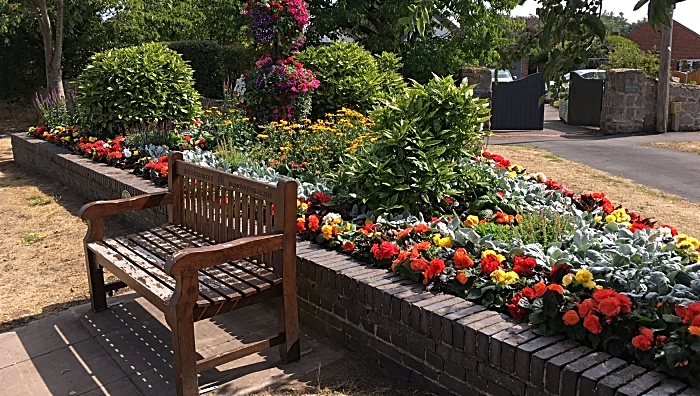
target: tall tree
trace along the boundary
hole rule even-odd
[[[55,17],[53,25],[46,0],[31,0],[31,6],[40,29],[44,48],[44,56],[47,87],[50,92],[54,92],[57,96],[61,98],[65,97],[63,85],[62,60],[63,52],[64,30],[64,0],[54,0],[55,4]]]

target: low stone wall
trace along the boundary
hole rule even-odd
[[[298,296],[301,322],[316,329],[347,349],[357,352],[387,368],[399,377],[442,395],[534,396],[538,395],[599,396],[664,395],[700,396],[700,392],[679,382],[600,352],[595,351],[560,336],[545,337],[534,335],[527,325],[454,296],[425,291],[423,286],[391,273],[359,262],[347,256],[308,242],[298,242],[297,249]],[[163,190],[126,172],[71,155],[65,150],[48,143],[16,134],[12,139],[15,161],[32,172],[40,172],[76,189],[88,199],[118,198],[125,189],[135,195]],[[130,217],[126,220],[143,228],[165,222],[165,212],[159,211]]]
[[[606,134],[614,134],[644,132],[650,132],[655,129],[656,117],[656,103],[657,79],[648,77],[640,70],[630,69],[616,69],[607,71],[601,117],[601,130]],[[680,121],[679,131],[696,131],[700,129],[700,87],[687,84],[670,83],[670,102],[683,102],[683,111]]]
[[[41,140],[29,138],[23,133],[11,134],[13,155],[15,163],[31,172],[44,175],[71,187],[76,192],[86,198],[86,202],[97,200],[117,199],[122,197],[123,191],[127,191],[133,196],[166,191],[165,188],[155,186],[152,182],[143,179],[126,171],[122,170],[75,155],[69,150]],[[117,216],[122,220],[140,229],[150,228],[167,222],[167,212],[163,206]]]

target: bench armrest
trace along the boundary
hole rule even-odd
[[[271,234],[245,237],[228,242],[222,243],[216,245],[200,247],[189,247],[181,250],[168,257],[165,264],[165,271],[174,277],[188,271],[195,271],[207,268],[213,266],[254,256],[279,250],[283,247],[283,233],[275,233]]]
[[[173,195],[169,192],[146,194],[128,198],[103,201],[97,201],[86,204],[80,209],[79,215],[83,220],[103,218],[107,216],[131,212],[148,208],[172,204],[173,202]]]

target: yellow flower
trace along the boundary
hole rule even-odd
[[[333,227],[330,225],[324,225],[321,230],[323,234],[323,237],[327,240],[329,240],[333,238]]]
[[[478,216],[473,215],[469,215],[465,221],[463,223],[464,226],[470,228],[475,226],[479,224],[479,220]]]
[[[244,117],[243,119],[242,117],[242,121],[247,122],[249,121],[249,118],[248,117]]]
[[[264,139],[269,138],[269,135],[263,134],[259,134],[256,136],[260,139]]]
[[[351,222],[346,222],[345,229],[345,231],[350,231],[352,226]]]
[[[91,142],[91,143],[96,141],[97,139],[97,138],[93,136],[94,137],[89,137],[89,142]]]
[[[301,215],[301,216],[297,218],[297,222],[305,222],[305,215]]]
[[[508,177],[512,179],[516,177],[517,175],[518,174],[514,171],[511,171],[508,175]]]
[[[518,274],[513,271],[506,272],[502,269],[496,269],[491,275],[492,281],[496,283],[503,283],[509,285],[516,283],[519,278]]]
[[[595,216],[594,219],[597,223],[601,222],[602,220],[602,216]]]
[[[338,218],[334,218],[332,222],[334,224],[340,224],[342,222],[342,218],[340,217],[336,217]]]
[[[224,124],[229,125],[233,124],[232,123],[232,121],[227,119],[228,120],[224,120]]]
[[[438,246],[447,248],[451,248],[453,245],[452,241],[450,237],[441,237],[441,235],[437,234],[433,237],[433,239],[434,243]]]
[[[501,264],[504,260],[505,262],[505,258],[503,255],[499,254],[493,250],[488,249],[483,251],[481,257],[482,259],[489,255],[494,255]]]
[[[518,173],[522,172],[524,170],[523,166],[516,164],[508,167],[509,172],[510,171],[514,171]]]
[[[562,282],[562,284],[565,286],[569,286],[572,282],[574,278],[575,277],[571,274],[567,274],[563,277]]]
[[[301,210],[307,211],[308,209],[308,204],[305,202],[303,203],[299,206],[303,209]]]
[[[584,284],[593,281],[593,276],[591,272],[589,270],[585,269],[581,269],[579,270],[578,270],[575,276],[575,278],[580,284]]]
[[[132,154],[132,155],[137,156],[139,155],[139,153],[136,149]]]
[[[616,220],[616,216],[612,214],[610,214],[605,217],[606,222],[611,223],[609,222],[614,222]]]

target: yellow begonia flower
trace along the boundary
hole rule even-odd
[[[91,142],[91,143],[96,141],[97,139],[97,138],[93,136],[94,137],[89,137],[89,142]]]
[[[297,222],[305,222],[305,215],[301,215],[301,216],[297,218]]]
[[[351,223],[352,222],[347,222],[345,226],[345,231],[350,231],[352,226]]]
[[[616,220],[616,216],[612,215],[614,214],[610,214],[605,217],[605,221],[609,223],[612,222],[614,222]]]
[[[469,215],[465,221],[463,223],[464,226],[470,228],[475,226],[479,224],[479,220],[478,216],[473,215]]]
[[[582,284],[593,281],[593,276],[591,272],[589,270],[585,269],[581,269],[579,270],[578,270],[575,276],[576,280],[580,283]]]
[[[523,166],[519,165],[520,164],[516,164],[508,167],[509,172],[510,171],[514,171],[518,173],[522,172],[524,170]]]
[[[601,222],[602,220],[602,216],[595,216],[594,219],[597,222]]]
[[[329,225],[324,225],[321,230],[325,239],[329,240],[333,238],[333,227]]]
[[[332,222],[334,224],[340,224],[342,222],[342,218],[340,217],[336,217],[338,218],[334,218]]]
[[[517,175],[517,173],[513,171],[511,171],[508,175],[508,177],[512,179],[516,177]]]
[[[505,257],[503,255],[499,254],[493,250],[489,250],[491,249],[483,251],[481,257],[482,259],[489,255],[491,255],[495,256],[497,260],[501,263],[504,261],[505,261]]]
[[[450,237],[441,237],[441,235],[437,234],[433,237],[433,242],[438,246],[447,248],[451,248],[453,245],[452,241]]]
[[[492,281],[499,283],[503,283],[507,285],[514,284],[519,278],[518,274],[513,271],[506,272],[501,269],[499,269],[491,273]]]
[[[562,282],[562,284],[565,286],[569,286],[572,282],[574,278],[575,277],[571,274],[567,274],[563,277]]]
[[[302,210],[307,211],[308,209],[308,204],[304,202],[304,204],[303,202],[300,206]]]

